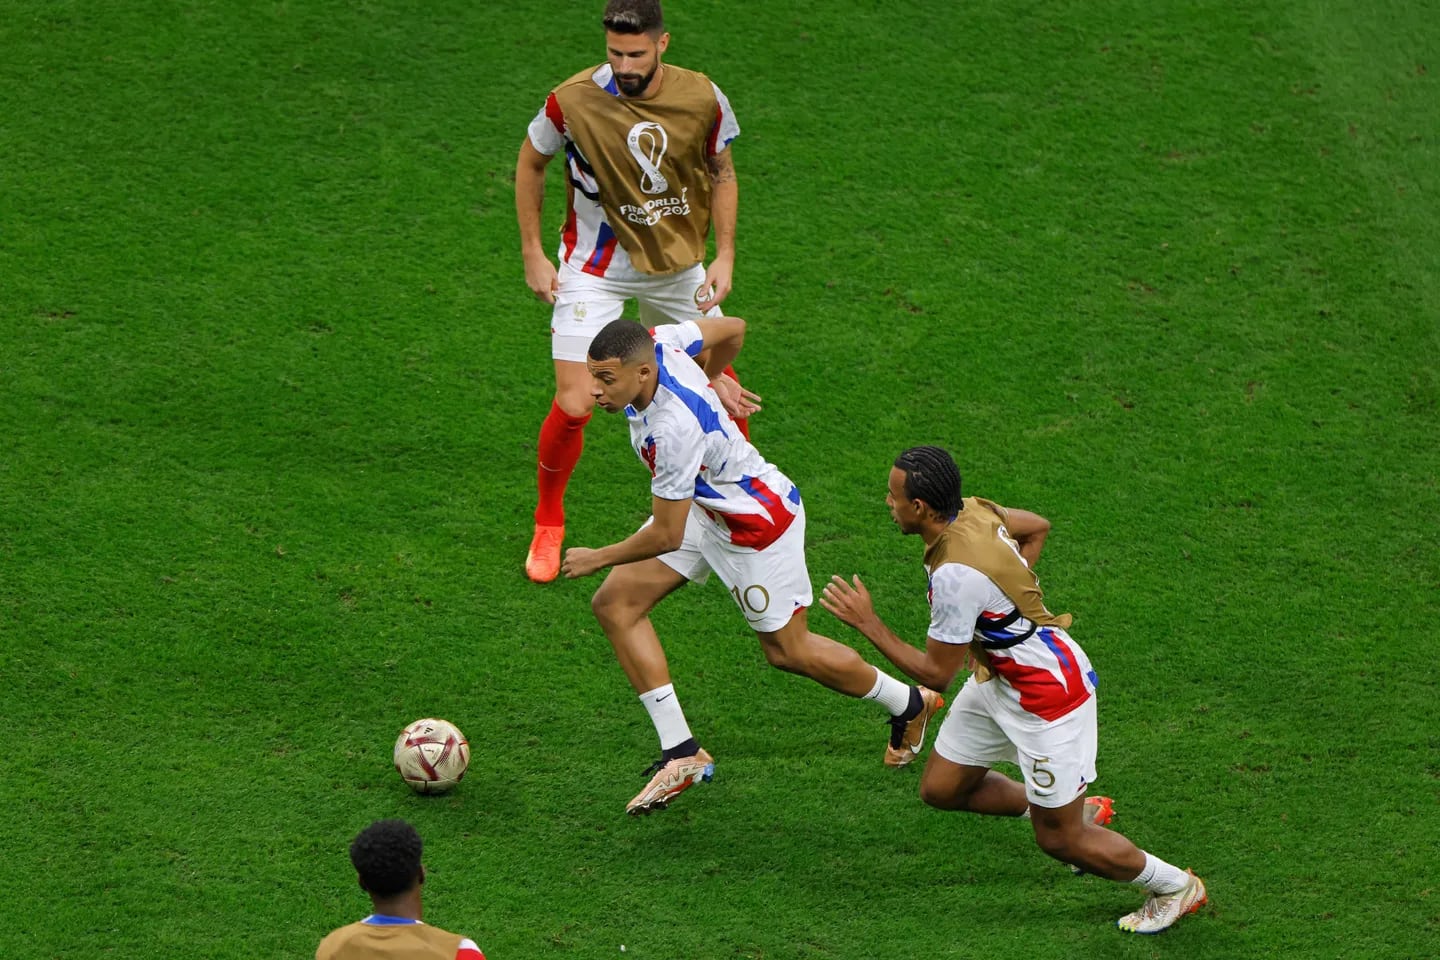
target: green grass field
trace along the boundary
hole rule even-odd
[[[1214,905],[1157,940],[1124,938],[1110,924],[1141,901],[1138,889],[1073,877],[1037,851],[1024,824],[934,812],[917,799],[918,770],[882,770],[879,711],[768,668],[719,585],[683,590],[655,614],[692,726],[719,762],[716,781],[645,821],[621,813],[655,753],[654,734],[588,611],[596,580],[537,586],[525,581],[537,429],[551,396],[547,311],[523,287],[511,179],[522,133],[550,86],[603,56],[598,0],[515,4],[0,0],[0,713],[0,958],[309,957],[322,934],[366,912],[344,850],[372,818],[406,816],[428,840],[427,920],[472,936],[493,960],[529,957],[676,958],[1440,957],[1440,751],[1434,650],[1440,611],[1440,68],[1435,4],[1042,2],[1029,4],[670,3],[671,63],[704,69],[728,92],[742,124],[740,258],[728,310],[751,322],[741,372],[766,401],[754,438],[806,493],[812,579],[860,572],[892,626],[919,641],[927,624],[919,542],[896,534],[882,504],[889,461],[904,446],[937,441],[956,452],[970,492],[1043,513],[1055,526],[1039,570],[1053,607],[1069,611],[1102,679],[1100,783],[1135,842],[1206,877]],[[596,415],[570,496],[570,544],[600,546],[644,518],[649,488],[618,420]],[[441,799],[412,796],[388,765],[395,732],[421,715],[449,717],[470,736],[474,762],[461,789]],[[559,229],[562,181],[553,169],[547,224]],[[817,608],[816,629],[865,643]]]

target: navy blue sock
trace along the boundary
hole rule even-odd
[[[700,747],[696,739],[692,737],[673,747],[663,750],[662,759],[666,762],[675,759],[695,756],[699,751]]]
[[[919,715],[923,708],[923,700],[918,686],[912,685],[910,689],[910,695],[909,704],[903,713],[896,716],[894,720],[901,723],[907,723]]]

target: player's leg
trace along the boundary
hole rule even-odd
[[[1130,841],[1118,832],[1095,825],[1086,815],[1086,796],[1082,793],[1061,807],[1049,807],[1031,803],[1030,814],[1037,844],[1049,856],[1081,868],[1087,873],[1122,882],[1132,881],[1144,868],[1144,854]]]
[[[1127,932],[1157,933],[1206,903],[1206,891],[1199,878],[1142,850],[1121,834],[1093,823],[1087,804],[1086,789],[1096,778],[1097,710],[1096,697],[1092,695],[1084,704],[1036,729],[1032,724],[1022,728],[1010,722],[1018,708],[1006,703],[1001,709],[1011,711],[996,718],[1016,745],[1037,845],[1051,857],[1101,877],[1144,887],[1150,893],[1141,909],[1117,922]]]
[[[892,679],[876,697],[877,675],[886,676],[864,660],[854,649],[809,630],[807,609],[814,601],[805,554],[806,515],[803,505],[798,505],[786,528],[774,541],[758,550],[736,548],[705,527],[700,528],[699,546],[704,558],[724,583],[751,628],[756,632],[768,662],[781,670],[802,675],[849,696],[877,699],[891,707],[891,713],[901,712],[909,702],[909,686]]]
[[[1022,817],[1026,810],[1023,786],[1000,773],[982,766],[967,766],[953,763],[932,751],[927,761],[920,788],[922,802],[937,809],[1003,817]]]
[[[592,611],[611,644],[617,659],[638,695],[671,683],[666,656],[648,614],[660,600],[688,582],[683,575],[657,557],[612,568],[592,598]]]
[[[917,753],[930,719],[945,702],[938,693],[902,682],[867,662],[852,648],[809,630],[807,608],[814,602],[804,551],[805,511],[799,505],[789,527],[774,541],[759,551],[736,549],[713,534],[702,536],[700,546],[706,560],[722,580],[758,638],[767,661],[779,669],[807,677],[844,695],[877,701],[890,713],[892,725],[891,743],[884,757],[887,765],[897,767],[909,763]]]
[[[919,752],[929,723],[945,702],[938,692],[900,681],[864,660],[854,649],[809,629],[807,608],[799,606],[782,626],[770,631],[752,619],[752,624],[768,663],[779,669],[804,676],[845,695],[879,702],[890,714],[891,731],[883,762],[889,767],[901,767],[909,764]],[[744,608],[745,600],[736,601]]]
[[[704,265],[698,264],[686,270],[666,277],[655,278],[642,289],[636,289],[635,295],[639,308],[640,322],[651,328],[663,323],[677,323],[702,317],[696,305],[705,276]],[[748,440],[750,436],[748,418],[742,418],[735,421],[743,436]],[[722,316],[724,312],[718,307],[713,307],[702,316]],[[732,364],[724,372],[739,382]]]
[[[612,568],[592,599],[592,610],[611,643],[617,659],[651,719],[660,742],[661,758],[643,773],[650,781],[627,805],[627,813],[640,816],[666,807],[670,801],[695,783],[713,778],[714,758],[702,748],[692,734],[670,677],[667,658],[648,614],[665,597],[692,579],[703,582],[710,571],[695,545],[687,523],[687,539],[678,550],[664,556]]]
[[[1097,697],[1092,693],[1086,700],[1063,715],[1046,720],[1029,713],[1010,697],[992,695],[984,703],[997,726],[1003,729],[1015,747],[1037,843],[1048,855],[1088,872],[1112,879],[1131,879],[1141,867],[1138,851],[1121,835],[1096,825],[1085,794],[1097,777]],[[1082,669],[1089,671],[1088,657],[1071,640],[1068,647]]]
[[[585,426],[590,420],[594,405],[590,390],[591,381],[585,362],[590,341],[603,326],[621,315],[624,298],[610,285],[562,263],[556,301],[552,317],[552,352],[556,389],[553,403],[540,429],[537,446],[537,505],[534,516],[535,526],[526,561],[526,575],[536,582],[550,582],[559,574],[565,522],[564,499],[568,484],[583,451]]]
[[[1015,747],[989,715],[986,702],[989,691],[972,677],[957,692],[936,735],[935,743],[922,774],[920,796],[926,804],[941,810],[963,811],[992,816],[1019,817],[1025,815],[1028,805],[1024,785],[990,768],[994,763],[1002,761],[1015,762]]]
[[[1088,873],[1143,887],[1149,894],[1139,910],[1118,919],[1117,926],[1127,932],[1154,934],[1168,928],[1181,918],[1196,911],[1209,900],[1205,886],[1199,878],[1140,849],[1123,835],[1092,823],[1086,813],[1086,797],[1082,794],[1061,807],[1047,807],[1031,803],[1031,817],[1037,842],[1043,851],[1056,859],[1078,866]]]
[[[862,658],[856,650],[809,629],[807,608],[798,606],[778,629],[765,630],[752,621],[767,661],[778,669],[807,677],[831,689],[856,698],[881,699],[871,695],[877,683],[877,674],[885,675]],[[899,712],[909,702],[909,691],[907,685],[894,681],[899,687],[891,713]],[[751,597],[755,597],[755,590],[750,590]]]

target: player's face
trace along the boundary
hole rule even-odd
[[[657,40],[646,34],[622,34],[606,31],[607,58],[612,68],[619,91],[624,97],[637,97],[647,94],[660,65],[661,56],[668,45],[669,33],[663,33]]]
[[[625,365],[619,358],[599,361],[587,358],[587,367],[592,377],[591,394],[597,405],[608,412],[619,412],[638,398],[643,384],[644,364]]]
[[[889,476],[886,503],[894,520],[902,533],[915,533],[920,530],[924,512],[922,501],[907,499],[905,492],[905,484],[906,474],[899,468],[893,466]]]

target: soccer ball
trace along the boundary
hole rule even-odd
[[[418,793],[443,793],[454,787],[463,777],[468,767],[469,759],[468,741],[454,724],[442,719],[426,718],[411,723],[401,731],[394,746],[394,762],[396,769],[408,785]]]

